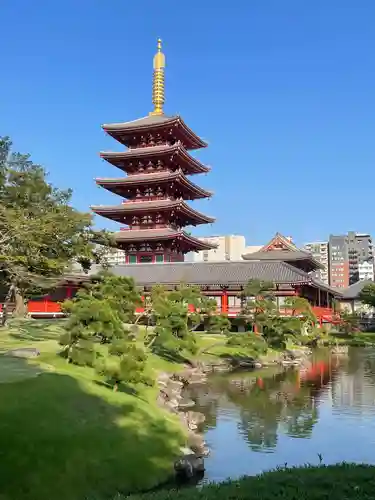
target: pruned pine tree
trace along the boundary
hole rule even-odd
[[[114,339],[121,336],[124,329],[123,323],[117,310],[113,309],[106,299],[100,299],[93,296],[86,290],[83,290],[78,293],[76,298],[70,301],[65,301],[63,305],[64,310],[69,313],[69,317],[65,325],[64,332],[61,336],[60,343],[64,348],[64,352],[68,360],[76,364],[94,366],[96,359],[96,345],[108,343]]]
[[[209,333],[216,334],[229,335],[231,331],[231,323],[227,315],[223,314],[216,315],[209,316],[207,332]]]
[[[105,377],[107,383],[111,384],[114,390],[117,390],[120,384],[131,385],[138,384],[153,385],[154,382],[150,374],[147,370],[147,355],[143,344],[137,344],[130,332],[124,329],[120,336],[113,338],[109,350],[109,356],[103,359],[98,363],[97,368],[98,372]]]
[[[155,348],[164,349],[173,352],[179,352],[185,349],[191,353],[196,353],[196,338],[194,331],[203,320],[203,318],[212,312],[216,307],[216,303],[203,296],[199,288],[185,285],[181,285],[174,290],[169,291],[160,286],[154,287],[151,294],[153,320],[155,325],[154,332],[154,336],[151,342]]]
[[[84,362],[86,359],[91,360],[95,344],[107,344],[124,338],[125,324],[133,320],[135,315],[135,307],[141,302],[141,298],[135,286],[134,279],[115,276],[107,271],[93,278],[93,282],[88,284],[78,292],[76,297],[63,303],[63,310],[70,315],[65,326],[65,331],[60,340],[60,344],[64,346],[68,358],[80,364],[93,364]]]
[[[102,300],[106,300],[110,307],[117,311],[123,322],[128,323],[134,322],[135,318],[135,312],[136,308],[142,305],[142,299],[134,281],[133,278],[124,276],[115,276],[108,270],[104,270],[92,278],[91,282],[86,287],[92,297]]]

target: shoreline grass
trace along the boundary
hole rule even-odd
[[[229,480],[223,483],[209,484],[199,489],[193,488],[188,488],[177,490],[164,490],[138,495],[131,495],[127,500],[227,500],[231,499],[242,500],[274,500],[280,498],[287,500],[319,500],[327,498],[331,500],[361,500],[374,498],[375,480],[375,466],[343,463],[329,466],[309,466],[294,468],[285,468],[264,473],[257,476],[247,477],[236,480]],[[122,500],[126,498],[119,495],[112,500]]]

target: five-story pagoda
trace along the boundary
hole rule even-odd
[[[115,236],[117,246],[126,251],[126,263],[170,262],[183,261],[187,252],[209,249],[213,246],[192,236],[182,229],[186,226],[211,223],[215,220],[199,212],[184,201],[210,197],[211,193],[203,189],[191,181],[187,176],[202,173],[207,173],[209,168],[190,155],[188,151],[208,146],[184,122],[180,116],[166,116],[163,111],[164,99],[164,79],[165,57],[161,50],[161,40],[158,40],[158,51],[154,58],[153,89],[153,100],[154,110],[146,117],[131,122],[108,124],[102,126],[105,131],[128,149],[121,152],[100,152],[101,157],[129,175],[117,178],[96,179],[97,184],[125,199],[121,204],[113,206],[95,206],[91,207],[95,213],[126,225]]]

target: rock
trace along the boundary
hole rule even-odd
[[[179,403],[179,408],[183,409],[185,408],[189,408],[195,406],[195,402],[194,401],[190,399],[185,399],[187,400],[182,399]]]
[[[204,414],[199,412],[190,411],[186,413],[186,414],[188,421],[194,423],[198,425],[203,423],[205,420],[205,416]]]
[[[203,458],[196,455],[192,449],[188,448],[182,448],[181,451],[182,455],[180,459],[175,462],[174,466],[175,470],[178,475],[188,479],[192,478],[196,475],[202,474],[205,470]]]
[[[188,443],[189,447],[193,450],[196,455],[200,457],[205,456],[205,451],[206,453],[207,448],[206,444],[202,435],[195,432],[190,431],[188,434]]]
[[[213,371],[216,373],[224,373],[230,371],[232,369],[230,365],[218,364],[220,365],[217,365],[213,366]]]
[[[19,348],[17,349],[13,349],[6,352],[5,355],[8,356],[16,357],[21,358],[31,358],[36,357],[40,355],[40,351],[38,349],[34,348]]]
[[[204,372],[197,368],[188,368],[183,371],[175,375],[175,379],[176,379],[183,383],[184,385],[199,384],[205,383],[207,380],[207,378]]]

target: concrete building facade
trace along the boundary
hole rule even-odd
[[[328,247],[329,249],[328,241],[321,242],[313,242],[304,244],[304,249],[312,254],[317,261],[323,265],[323,269],[317,269],[313,274],[314,278],[315,278],[326,284],[329,284],[329,256]]]
[[[374,267],[373,246],[372,237],[367,233],[348,232],[346,235],[331,235],[329,239],[329,263],[330,285],[339,288],[345,288],[359,281],[368,280],[374,280]]]
[[[363,280],[374,280],[374,269],[373,248],[372,237],[366,233],[360,233],[348,232],[349,274],[349,283],[350,285]]]
[[[199,239],[211,245],[216,245],[216,248],[200,251],[196,253],[191,253],[187,255],[186,260],[193,262],[204,262],[227,261],[237,261],[242,260],[242,256],[245,252],[246,244],[244,235],[227,235],[223,236],[213,236]]]
[[[329,240],[329,264],[330,286],[337,288],[347,288],[349,285],[349,254],[348,235],[330,235]]]

